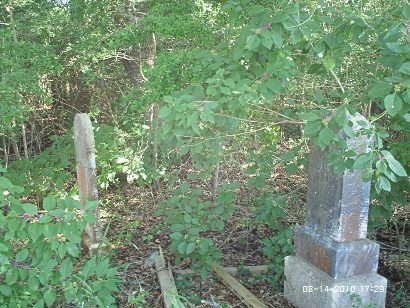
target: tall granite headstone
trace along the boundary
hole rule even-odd
[[[345,171],[343,175],[335,174],[332,167],[328,165],[328,153],[339,150],[328,147],[322,150],[316,146],[312,145],[310,151],[308,177],[307,210],[305,222],[302,226],[297,226],[295,233],[295,244],[296,256],[289,256],[285,258],[285,284],[284,293],[288,301],[299,307],[324,307],[328,308],[345,307],[352,307],[355,303],[372,304],[376,307],[384,307],[387,285],[387,279],[377,274],[379,250],[379,244],[366,239],[367,229],[370,188],[371,182],[363,182],[361,173],[357,171]],[[346,140],[347,146],[358,154],[365,153],[372,151],[373,142],[372,138],[364,135],[353,138],[348,138],[342,134]],[[369,125],[366,119],[359,114],[349,116],[349,120],[353,123],[353,131],[358,132],[360,126]]]
[[[95,144],[92,126],[89,116],[84,113],[76,114],[74,121],[74,139],[77,164],[77,177],[79,189],[79,195],[82,206],[85,208],[86,200],[94,201],[98,200],[98,191],[96,174],[95,151]],[[97,222],[93,223],[88,223],[85,229],[85,232],[88,236],[89,242],[85,244],[88,246],[100,242],[102,237],[102,234],[99,221],[99,211],[97,207],[95,214],[97,218]]]

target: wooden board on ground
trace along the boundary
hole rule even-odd
[[[237,280],[226,271],[220,266],[214,263],[212,265],[212,269],[214,272],[229,289],[248,307],[253,308],[268,308],[260,301],[247,289]]]
[[[266,274],[268,270],[268,265],[258,265],[254,266],[246,266],[234,267],[236,266],[223,267],[223,269],[227,272],[232,275],[237,275],[242,273],[240,272],[249,272],[249,274],[253,275],[257,275]],[[193,274],[194,272],[193,270],[187,269],[184,269],[180,270],[174,270],[174,273],[179,274]]]
[[[167,308],[175,307],[176,301],[179,301],[177,289],[175,285],[174,279],[170,267],[167,267],[165,261],[162,250],[161,245],[159,248],[159,254],[155,260],[155,268],[157,273],[158,279],[160,283],[161,291],[164,301],[164,307]]]
[[[224,270],[230,274],[233,275],[241,274],[243,272],[248,272],[252,275],[257,275],[266,274],[268,270],[268,265],[258,265],[256,266],[247,266],[233,267],[235,266],[229,267],[223,267]]]

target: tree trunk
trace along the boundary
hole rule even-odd
[[[23,121],[21,125],[22,137],[23,143],[24,155],[27,160],[29,157],[27,143],[26,132],[26,128],[24,123]]]
[[[7,169],[9,159],[8,154],[8,149],[6,141],[6,135],[3,135],[2,142],[3,142],[3,146],[4,158],[5,166]]]
[[[21,155],[20,157],[19,149],[16,136],[14,132],[11,131],[10,135],[11,140],[11,144],[17,160],[21,160]]]

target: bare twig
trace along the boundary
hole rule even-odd
[[[345,92],[345,90],[340,80],[334,72],[333,70],[330,70],[330,72],[338,84],[340,88],[342,93],[344,94]]]
[[[216,201],[216,196],[219,183],[219,177],[220,165],[220,161],[218,161],[216,165],[215,173],[214,175],[214,179],[212,195],[212,199],[215,204]]]

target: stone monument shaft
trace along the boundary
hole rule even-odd
[[[363,182],[361,173],[357,171],[346,171],[341,175],[335,174],[332,167],[328,163],[328,154],[339,149],[326,147],[322,150],[313,144],[310,149],[308,177],[307,208],[305,222],[302,226],[297,226],[295,232],[295,245],[296,257],[291,256],[285,257],[285,297],[297,307],[351,307],[353,299],[356,295],[360,297],[363,303],[372,303],[377,307],[384,307],[387,282],[385,278],[377,274],[379,250],[379,244],[366,239],[370,190],[371,182]],[[352,138],[344,137],[349,150],[354,150],[358,155],[372,151],[373,138],[364,135]],[[362,115],[348,116],[352,124],[353,131],[358,132],[361,125],[369,126],[368,122]],[[344,286],[342,293],[340,285]]]

